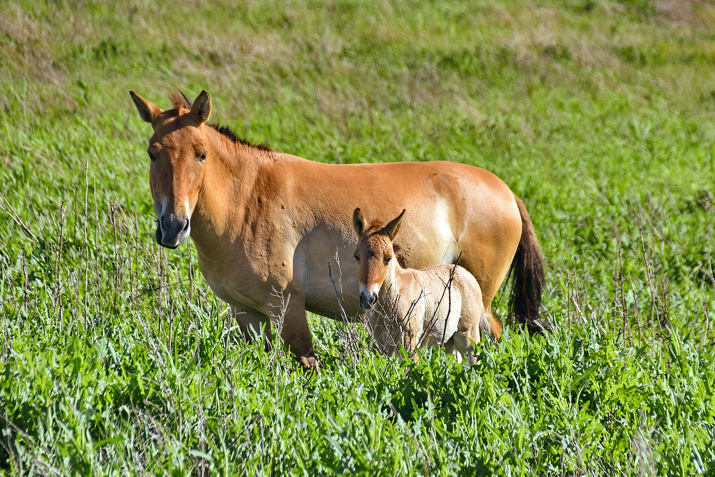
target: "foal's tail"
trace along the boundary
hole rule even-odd
[[[509,303],[510,314],[514,315],[519,322],[526,325],[531,334],[541,334],[545,331],[552,331],[549,323],[539,317],[542,291],[545,280],[544,261],[539,248],[538,243],[531,220],[522,201],[518,197],[514,196],[522,221],[522,235],[515,255],[506,279],[513,277]]]

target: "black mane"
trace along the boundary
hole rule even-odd
[[[224,126],[217,124],[210,124],[209,126],[233,142],[239,144],[247,146],[256,148],[260,150],[271,151],[271,150],[267,145],[263,144],[253,144],[245,140],[238,137],[233,130],[231,130],[228,126]]]
[[[235,143],[266,151],[272,151],[266,144],[253,144],[238,137],[228,126],[223,126],[216,123],[212,124],[209,124],[209,126]],[[178,89],[170,94],[170,99],[174,108],[178,110],[183,107],[191,111],[193,102],[184,92]]]

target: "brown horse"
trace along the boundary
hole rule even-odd
[[[287,299],[280,335],[304,366],[316,365],[306,310],[325,316],[336,316],[337,302],[326,264],[340,260],[345,310],[349,315],[358,315],[357,268],[351,255],[357,242],[352,226],[352,214],[355,204],[364,204],[364,210],[373,218],[395,217],[405,204],[411,208],[411,219],[397,245],[406,264],[415,269],[456,260],[478,279],[494,334],[499,337],[501,326],[491,312],[492,299],[509,271],[514,277],[510,303],[515,316],[533,331],[540,331],[539,309],[544,276],[543,265],[533,227],[523,204],[497,176],[475,166],[444,162],[337,165],[318,163],[251,145],[236,138],[229,130],[207,124],[211,111],[211,98],[205,90],[192,103],[184,94],[172,96],[172,109],[164,110],[130,92],[141,118],[152,125],[153,134],[149,140],[150,184],[158,223],[155,237],[160,245],[174,249],[191,235],[197,249],[200,269],[214,293],[230,304],[244,333],[261,330],[276,310],[276,290]]]
[[[415,350],[423,345],[444,346],[450,355],[458,351],[457,358],[466,357],[470,366],[475,364],[474,345],[480,342],[480,328],[491,333],[491,327],[483,306],[481,290],[475,277],[458,265],[441,264],[418,270],[403,267],[395,255],[393,242],[403,223],[406,211],[385,225],[380,222],[367,223],[359,208],[353,213],[353,225],[359,241],[354,255],[357,262],[360,287],[360,306],[367,310],[365,321],[374,339],[390,354],[401,345],[416,359]]]

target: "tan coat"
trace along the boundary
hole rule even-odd
[[[396,263],[390,277],[381,287],[387,292],[381,294],[377,301],[379,306],[366,313],[366,322],[373,335],[385,348],[388,353],[394,351],[394,346],[400,344],[411,354],[420,346],[445,346],[448,353],[459,352],[458,359],[466,356],[469,364],[474,365],[474,345],[481,340],[480,329],[490,332],[490,325],[485,315],[480,288],[475,278],[461,266],[439,265],[420,270],[402,268]]]
[[[305,311],[331,317],[337,316],[338,305],[328,273],[328,262],[342,272],[343,305],[350,316],[358,313],[356,264],[350,257],[357,240],[351,229],[351,211],[359,204],[373,217],[393,217],[408,203],[412,218],[400,243],[406,263],[416,268],[454,261],[461,253],[460,264],[478,278],[487,311],[522,242],[536,242],[526,210],[498,177],[478,167],[446,162],[340,165],[323,164],[245,144],[225,131],[206,124],[211,111],[210,96],[204,90],[192,104],[185,98],[173,98],[174,108],[165,111],[131,92],[141,117],[152,125],[154,132],[149,141],[151,189],[158,221],[157,242],[173,249],[190,236],[197,247],[200,270],[215,293],[232,306],[243,331],[249,333],[268,323],[277,306],[276,292],[290,298],[281,329],[282,338],[305,366],[316,364]],[[530,287],[531,294],[540,298],[542,271],[538,288]],[[533,272],[521,272],[515,259],[517,277]],[[527,308],[534,309],[533,299]]]
[[[415,350],[423,345],[434,346],[446,346],[448,353],[459,351],[458,358],[466,355],[470,365],[474,365],[474,344],[480,343],[480,328],[492,331],[483,306],[481,289],[476,279],[463,267],[456,265],[438,265],[419,270],[403,267],[398,261],[394,252],[393,243],[404,221],[405,211],[385,226],[378,223],[367,225],[359,207],[354,211],[353,222],[356,233],[359,238],[355,254],[358,264],[361,306],[368,309],[365,320],[373,336],[386,353],[393,353],[397,347],[402,346],[414,356]]]

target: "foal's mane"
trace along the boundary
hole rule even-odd
[[[227,126],[216,123],[207,125],[230,141],[234,143],[254,148],[265,151],[272,151],[266,144],[254,144],[237,136],[237,134]],[[171,93],[170,96],[172,107],[178,111],[181,109],[186,109],[190,110],[192,106],[192,101],[182,90],[178,90]]]

